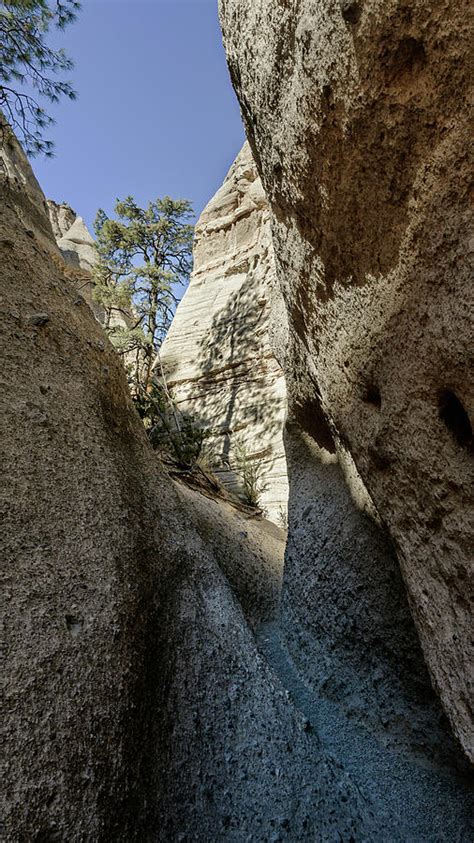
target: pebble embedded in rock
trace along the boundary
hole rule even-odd
[[[35,313],[29,316],[29,323],[37,327],[42,327],[46,325],[50,321],[50,317],[48,313],[45,312]]]

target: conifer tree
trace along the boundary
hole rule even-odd
[[[98,211],[94,225],[98,258],[95,274],[95,299],[103,306],[105,328],[117,350],[127,362],[134,358],[132,391],[136,397],[145,394],[151,387],[154,362],[171,321],[178,298],[178,286],[187,283],[191,269],[193,227],[189,222],[193,210],[188,200],[176,200],[166,197],[149,203],[146,208],[140,208],[131,196],[122,201],[118,200],[115,207],[115,219],[109,218],[102,209]]]
[[[63,96],[75,100],[76,94],[70,83],[58,77],[72,69],[73,64],[62,49],[54,50],[45,43],[51,26],[62,29],[74,20],[80,7],[78,0],[3,0],[0,4],[0,109],[29,155],[44,153],[48,156],[52,155],[53,143],[43,137],[45,129],[54,122],[42,106],[41,99],[54,103]]]

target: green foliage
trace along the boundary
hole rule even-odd
[[[181,413],[174,403],[166,387],[154,383],[146,390],[140,390],[139,394],[134,398],[139,414],[143,420],[153,447],[158,450],[168,452],[180,469],[189,470],[195,467],[200,459],[204,442],[210,436],[210,432],[198,426],[192,416]]]
[[[145,209],[139,207],[131,196],[117,202],[115,208],[116,219],[110,219],[100,208],[95,219],[96,246],[98,261],[94,274],[95,287],[94,296],[105,310],[105,328],[116,348],[125,357],[135,353],[133,394],[146,393],[152,382],[153,364],[171,321],[177,300],[176,286],[187,282],[191,269],[193,227],[189,222],[193,210],[187,200],[173,200],[169,197],[150,202]]]
[[[63,96],[75,100],[76,94],[69,82],[56,77],[70,71],[74,65],[62,49],[54,50],[47,46],[46,37],[52,26],[62,29],[74,20],[80,8],[79,0],[55,0],[3,0],[0,4],[0,107],[8,122],[23,144],[27,153],[33,156],[41,152],[51,157],[53,148],[52,142],[43,138],[44,130],[54,122],[41,105],[37,98],[56,103]]]
[[[214,446],[208,441],[208,437],[212,436],[212,431],[206,431],[205,438],[202,444],[201,450],[198,457],[197,462],[198,467],[209,476],[212,475],[214,483],[220,485],[220,484],[215,474],[215,470],[220,461],[220,456],[216,451],[215,444]]]
[[[285,530],[288,530],[288,514],[286,510],[280,504],[278,514],[278,522],[279,526]]]
[[[250,506],[259,507],[261,495],[266,488],[266,484],[262,481],[263,465],[263,461],[252,457],[243,442],[235,442],[234,446],[235,460],[235,465],[237,472],[241,477],[244,499]]]
[[[155,428],[151,438],[152,444],[156,447],[161,440],[174,456],[179,467],[186,470],[194,468],[199,461],[204,441],[210,434],[210,432],[198,426],[192,416],[180,414],[180,427],[172,430],[159,426]]]

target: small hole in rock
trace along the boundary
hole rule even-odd
[[[411,73],[423,67],[426,62],[426,55],[424,46],[422,42],[412,37],[408,37],[400,41],[393,58],[393,65],[392,70],[394,77],[405,72]]]
[[[323,96],[324,96],[326,100],[330,100],[332,96],[332,89],[330,85],[326,84],[325,84],[322,89]]]
[[[439,416],[446,426],[457,443],[468,450],[473,450],[473,435],[472,426],[467,412],[457,395],[451,389],[444,389],[439,392],[438,396]]]
[[[439,530],[442,526],[443,521],[442,514],[435,512],[432,516],[427,519],[426,525],[429,529],[435,532]]]
[[[67,628],[73,637],[77,637],[82,631],[83,625],[83,621],[82,619],[72,615],[66,615],[65,619],[66,621]]]
[[[343,18],[347,23],[353,24],[357,24],[360,18],[361,14],[361,9],[359,3],[355,0],[341,0],[341,10]]]
[[[391,463],[391,458],[381,449],[373,445],[368,448],[368,454],[371,459],[373,464],[375,468],[381,471],[386,471],[390,467]]]
[[[381,396],[379,388],[374,384],[370,384],[366,387],[363,399],[364,401],[380,409],[381,407]]]

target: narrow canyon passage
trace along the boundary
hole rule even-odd
[[[415,840],[420,841],[471,840],[473,828],[472,821],[474,802],[471,773],[459,756],[460,770],[447,769],[441,772],[423,759],[407,760],[397,751],[380,743],[374,735],[362,729],[343,712],[337,702],[315,694],[300,676],[281,638],[281,630],[277,621],[260,625],[256,635],[258,647],[288,695],[289,700],[305,718],[305,728],[315,743],[315,770],[321,749],[346,771],[351,780],[370,803],[371,809],[383,824],[384,832],[393,841]]]
[[[427,673],[395,553],[383,533],[366,492],[347,454],[334,450],[326,433],[323,446],[293,422],[287,426],[285,441],[289,473],[289,528],[282,596],[277,616],[259,626],[256,635],[258,646],[298,711],[306,717],[306,728],[320,749],[338,763],[381,820],[389,840],[469,840],[473,831],[474,801],[472,770],[452,737],[444,714]]]
[[[317,445],[293,431],[286,437],[290,466],[290,541],[286,548],[288,571],[283,571],[284,534],[268,521],[250,518],[228,505],[180,487],[199,534],[213,553],[224,578],[218,587],[202,584],[202,575],[196,570],[186,588],[184,626],[173,635],[183,642],[174,653],[171,698],[167,697],[169,742],[164,752],[169,776],[169,794],[159,816],[167,816],[167,835],[181,823],[173,808],[176,793],[192,792],[188,805],[180,804],[180,820],[196,840],[207,840],[209,824],[216,823],[230,840],[314,840],[314,824],[327,823],[324,839],[337,839],[340,833],[366,840],[420,841],[471,840],[474,804],[470,768],[448,731],[444,715],[426,674],[396,560],[382,543],[377,559],[375,534],[381,530],[354,501],[354,485]],[[326,623],[333,612],[341,623],[359,613],[359,644],[348,630],[346,643],[338,634],[328,638]],[[347,576],[366,600],[363,606],[339,608]],[[381,626],[381,614],[390,618],[395,610],[404,616],[404,638],[398,641],[399,629]],[[419,684],[407,682],[405,659],[419,660]],[[331,599],[320,573],[334,570],[336,603],[331,607]],[[375,627],[387,639],[370,648],[367,638]],[[373,560],[388,567],[386,580],[372,570]],[[311,494],[312,517],[308,521],[309,498],[300,498],[303,490]],[[243,609],[245,633],[234,626]],[[169,623],[182,613],[174,604]],[[338,678],[339,688],[331,689],[330,676]],[[346,810],[351,830],[343,833]],[[292,614],[287,601],[300,601]],[[303,519],[305,543],[297,526]],[[196,590],[203,595],[194,609]],[[344,647],[349,647],[349,669]],[[306,600],[297,594],[303,586]],[[189,623],[201,631],[191,633]]]
[[[160,3],[118,3],[105,23],[121,68],[99,71],[105,38],[81,42],[95,83],[108,80],[98,114],[112,103],[121,128],[96,122],[70,134],[74,161],[68,172],[100,206],[91,236],[89,212],[46,198],[18,138],[0,113],[0,305],[2,464],[0,496],[6,605],[5,843],[471,843],[474,839],[473,577],[474,401],[473,314],[468,93],[472,32],[467,0],[218,0],[220,25],[240,140],[217,152],[207,105],[223,125],[227,119],[212,100],[209,72],[192,105],[174,95],[175,68],[200,81],[190,48],[205,53],[196,25],[206,7],[195,0]],[[113,194],[135,192],[110,211],[88,167],[76,165],[86,134],[94,149],[124,153]],[[154,145],[167,134],[180,178],[198,173],[206,184],[195,220],[188,199],[156,198],[173,167]],[[79,7],[75,0],[0,3],[0,36],[19,13],[28,38],[31,9]],[[135,43],[135,56],[112,36],[120,8],[144,36],[151,34],[149,55]],[[166,72],[157,79],[155,64],[167,47],[158,23],[179,6],[177,37]],[[136,102],[128,84],[132,75],[152,120],[146,131],[123,110]],[[185,122],[178,126],[160,102],[161,85]],[[188,285],[178,305],[174,290]],[[86,2],[97,21],[97,2]]]

